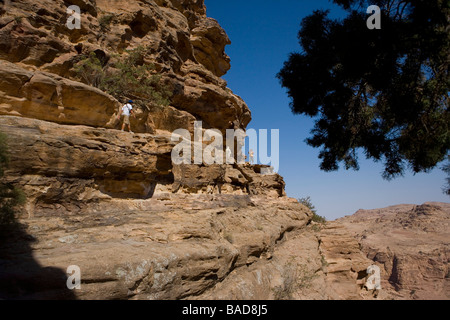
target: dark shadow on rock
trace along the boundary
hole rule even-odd
[[[73,291],[69,290],[66,285],[68,276],[64,270],[52,267],[43,267],[33,258],[33,250],[31,244],[36,240],[26,232],[25,226],[17,222],[6,226],[0,226],[0,299],[5,300],[75,300],[76,296]]]

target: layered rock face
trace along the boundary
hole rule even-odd
[[[0,10],[0,131],[8,137],[9,161],[3,180],[23,190],[28,200],[18,212],[17,224],[0,228],[0,299],[381,299],[404,298],[406,290],[414,298],[422,298],[433,283],[439,295],[449,289],[442,277],[448,278],[448,252],[440,246],[425,248],[420,254],[401,256],[401,246],[386,248],[376,240],[384,230],[371,220],[344,220],[320,225],[312,222],[313,212],[285,195],[283,178],[277,174],[265,174],[268,166],[247,164],[219,165],[174,165],[171,154],[177,142],[172,140],[172,131],[186,129],[193,134],[196,121],[201,121],[204,129],[214,128],[223,133],[228,129],[245,129],[251,120],[251,114],[246,104],[230,90],[221,77],[230,69],[230,60],[224,50],[230,39],[215,20],[207,17],[203,0],[16,0],[7,2]],[[139,47],[145,48],[145,63],[153,63],[162,80],[174,93],[169,106],[148,105],[136,110],[136,119],[131,118],[134,134],[121,132],[117,114],[123,102],[100,90],[77,80],[73,67],[82,57],[93,53],[104,62],[123,52]],[[424,233],[433,226],[420,217],[439,223],[448,217],[438,209],[431,216],[416,208],[405,216],[381,220],[402,225],[410,221]],[[394,286],[379,293],[370,292],[365,287],[367,267],[375,263],[385,268],[383,287]],[[81,8],[81,29],[69,29],[66,24],[70,4]],[[417,267],[425,279],[433,279],[422,287],[421,278],[406,276],[411,270],[404,261],[420,261]],[[81,271],[81,288],[75,290],[67,286],[73,265]],[[437,230],[445,243],[448,235]]]
[[[202,121],[203,129],[214,128],[224,133],[228,129],[245,129],[252,117],[244,101],[229,90],[221,77],[230,69],[230,59],[223,50],[231,41],[216,21],[207,17],[203,1],[108,1],[104,0],[42,1],[21,0],[6,3],[0,11],[0,131],[7,136],[10,161],[3,180],[24,190],[28,200],[18,213],[18,225],[2,228],[0,255],[0,297],[6,299],[179,299],[200,296],[222,281],[232,272],[270,258],[270,253],[286,234],[304,228],[311,220],[311,212],[285,196],[283,178],[276,174],[262,174],[265,165],[174,165],[170,156],[175,144],[171,133],[178,128],[193,132],[195,121]],[[152,63],[173,93],[170,106],[151,105],[136,109],[136,119],[131,118],[134,134],[121,131],[117,114],[123,102],[94,87],[78,81],[73,68],[80,58],[93,53],[105,61],[124,51],[145,47],[145,63]],[[66,285],[67,267],[76,264],[82,271],[82,289],[71,291]],[[66,24],[70,4],[81,8],[81,29],[69,29]]]
[[[221,78],[230,68],[230,60],[223,49],[231,42],[225,32],[216,21],[206,16],[206,9],[202,1],[114,1],[100,0],[44,1],[19,0],[3,6],[0,21],[0,50],[2,85],[2,96],[0,114],[28,117],[65,124],[77,124],[108,128],[115,127],[113,114],[117,113],[120,103],[111,97],[92,88],[70,81],[75,75],[73,68],[83,54],[94,53],[105,62],[116,54],[142,46],[145,50],[147,62],[154,64],[157,71],[163,76],[163,80],[173,91],[172,103],[169,107],[148,106],[148,110],[141,110],[134,127],[136,132],[142,133],[183,128],[191,129],[195,119],[204,121],[204,127],[222,130],[233,128],[245,128],[251,119],[250,111],[241,98],[231,92]],[[75,4],[81,8],[81,29],[70,29],[65,25],[68,18],[67,7]]]
[[[345,227],[361,245],[361,251],[381,268],[382,274],[382,287],[396,299],[450,299],[450,247],[449,243],[450,235],[450,205],[446,203],[426,203],[422,205],[401,205],[375,210],[360,210],[354,215],[340,219],[336,222]]]
[[[169,195],[145,201],[131,201],[115,200],[105,205],[94,205],[76,214],[62,214],[62,210],[53,210],[53,217],[34,217],[26,220],[28,227],[25,233],[15,231],[1,246],[0,297],[6,299],[185,299],[201,296],[213,288],[236,270],[246,269],[259,261],[267,261],[273,249],[286,233],[302,229],[309,220],[309,212],[297,203],[281,198],[259,203],[247,196],[231,195]],[[71,291],[66,288],[66,269],[73,264],[81,269],[81,289]],[[36,241],[30,243],[30,237]]]
[[[174,189],[182,191],[192,186],[183,176],[189,174],[188,168],[172,168],[170,154],[174,145],[169,137],[177,128],[193,131],[194,120],[202,121],[204,129],[215,128],[225,133],[225,129],[245,129],[252,117],[245,103],[228,89],[221,77],[230,69],[230,60],[224,50],[230,39],[216,21],[207,17],[203,1],[112,1],[93,0],[71,1],[24,1],[9,2],[3,6],[0,19],[0,112],[3,130],[10,136],[10,148],[14,151],[12,165],[8,178],[26,190],[31,200],[30,209],[45,204],[77,201],[81,193],[84,201],[100,201],[113,197],[150,198],[156,193]],[[132,136],[117,133],[121,125],[117,116],[122,103],[99,89],[77,81],[74,67],[81,57],[94,53],[105,61],[116,55],[139,47],[145,48],[145,62],[153,64],[165,83],[174,91],[170,106],[150,105],[135,110],[136,119],[131,118],[133,131],[141,134]],[[198,167],[210,182],[195,183],[194,192],[208,192],[225,184],[223,192],[250,193],[249,184],[262,184],[249,177],[257,174],[251,168],[246,178],[237,178],[235,169],[220,165],[220,170]],[[71,29],[66,26],[68,18],[67,7],[76,4],[81,10],[80,29]],[[276,195],[281,194],[285,183],[276,177]],[[55,190],[66,190],[55,199]],[[260,193],[264,191],[253,188],[253,193]]]

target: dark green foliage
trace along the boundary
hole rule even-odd
[[[326,223],[326,218],[319,215],[315,213],[312,220],[314,222],[322,224]]]
[[[298,199],[299,203],[303,204],[304,205],[311,210],[312,213],[314,214],[313,217],[312,221],[323,224],[324,223],[326,223],[326,218],[323,217],[317,214],[317,211],[312,203],[311,199],[308,195],[308,197]]]
[[[110,26],[114,17],[114,15],[112,14],[105,14],[99,18],[99,23],[101,31],[105,32],[110,30]]]
[[[302,291],[306,289],[310,288],[313,282],[318,276],[315,271],[308,268],[308,265],[300,265],[295,262],[295,258],[293,256],[283,267],[282,278],[282,282],[280,286],[276,286],[273,290],[275,300],[294,300],[294,294],[299,291]]]
[[[80,62],[76,66],[75,64],[74,70],[80,79],[85,83],[95,87],[101,89],[103,88],[106,76],[106,72],[100,60],[95,53],[96,52],[91,52],[89,56],[83,56]]]
[[[298,199],[299,203],[303,204],[305,206],[309,209],[315,214],[317,213],[317,212],[314,205],[313,206],[310,196]]]
[[[450,2],[441,0],[378,0],[370,1],[335,0],[334,2],[348,11],[348,15],[343,21],[328,19],[328,11],[316,11],[302,21],[298,39],[303,50],[299,53],[292,53],[277,77],[292,99],[291,106],[293,113],[314,117],[316,121],[311,137],[306,140],[309,145],[320,149],[321,169],[327,171],[337,170],[341,161],[347,169],[359,169],[357,150],[362,149],[368,159],[384,162],[384,178],[389,179],[402,175],[408,166],[414,173],[428,172],[444,160],[448,153],[450,144],[449,130],[450,116],[448,108],[450,84],[449,69],[450,39],[449,26]],[[382,13],[381,30],[369,30],[366,25],[367,18],[366,9],[372,4],[380,6]]]
[[[0,180],[0,227],[4,227],[15,223],[15,212],[14,210],[17,206],[25,203],[25,196],[21,190],[13,186],[12,184],[6,183]],[[8,154],[7,141],[7,137],[2,133],[0,133],[0,179],[3,177],[5,169],[7,166],[9,161]]]
[[[145,62],[144,59],[145,49],[139,46],[136,50],[127,51],[128,55],[119,60],[119,62],[114,66],[117,70],[117,72],[111,72],[104,82],[106,91],[112,95],[118,97],[130,97],[138,99],[148,99],[159,105],[168,105],[171,93],[167,86],[163,85],[161,82],[161,76],[156,74],[152,74],[154,66]]]
[[[119,100],[133,99],[138,101],[149,102],[158,105],[168,105],[171,94],[169,87],[161,82],[161,76],[154,73],[154,66],[145,62],[144,58],[145,54],[145,48],[139,47],[135,49],[127,51],[122,55],[118,55],[114,57],[117,62],[109,64],[100,60],[93,51],[87,58],[86,56],[76,65],[74,69],[80,79],[84,82],[110,94]]]

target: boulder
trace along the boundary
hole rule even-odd
[[[28,71],[10,62],[0,60],[0,74],[2,78],[0,85],[0,115],[13,115],[71,125],[83,125],[95,127],[111,127],[118,122],[116,118],[120,105],[116,99],[98,89],[79,82],[72,81],[50,73],[38,71],[34,72]]]

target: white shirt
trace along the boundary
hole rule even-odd
[[[130,113],[133,108],[132,105],[127,103],[128,104],[125,104],[122,108],[123,115],[128,116],[130,116]]]

